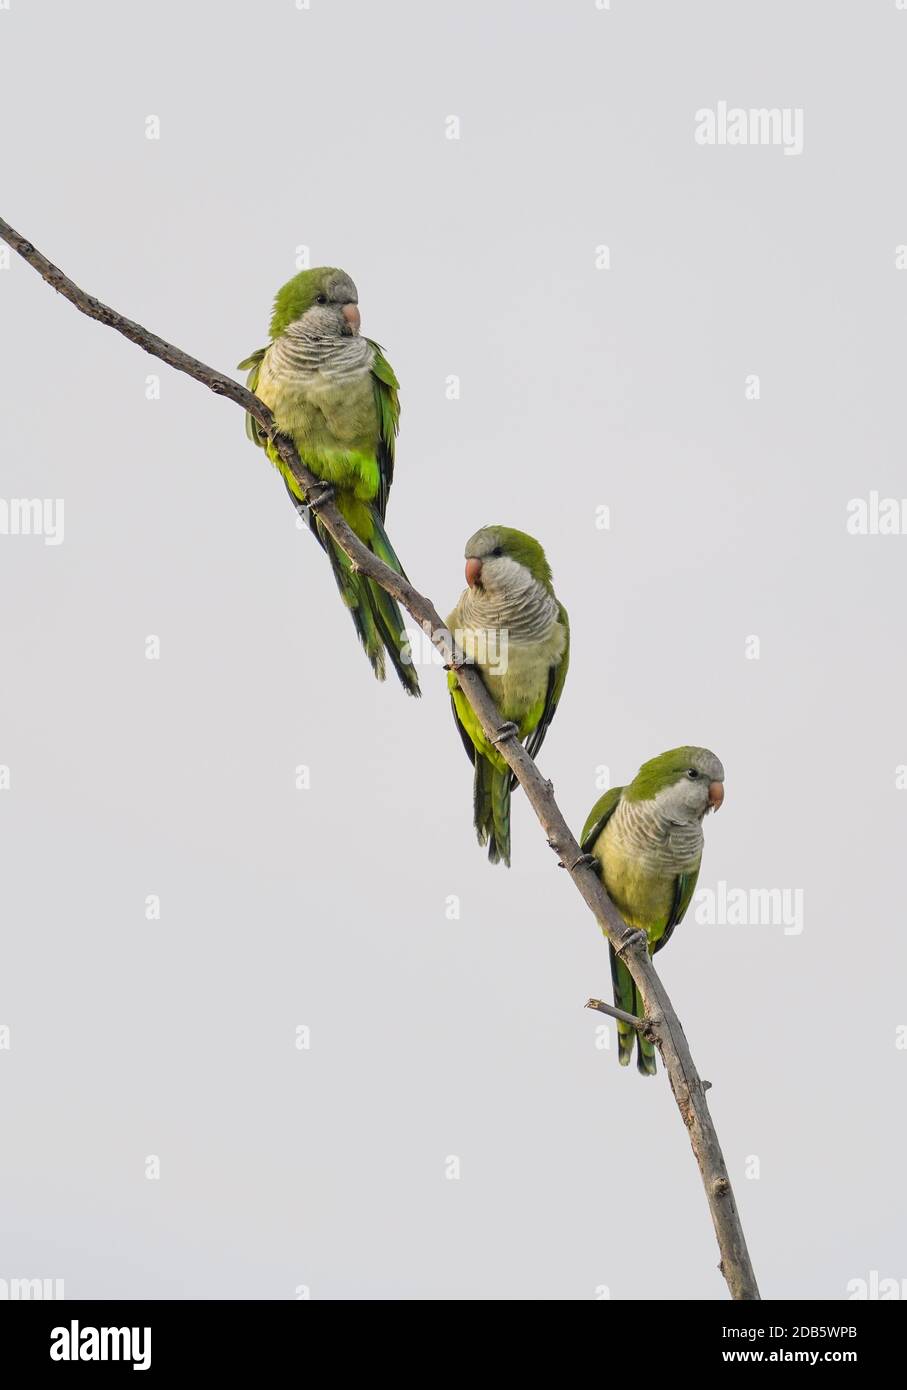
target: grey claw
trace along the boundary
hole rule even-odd
[[[321,482],[307,492],[306,505],[310,510],[317,511],[320,507],[334,499],[336,495],[336,491],[333,485]]]
[[[498,729],[494,737],[491,741],[496,745],[509,739],[514,737],[518,732],[518,727],[513,721],[505,721]]]

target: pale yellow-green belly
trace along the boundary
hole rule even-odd
[[[491,695],[504,717],[520,725],[527,721],[532,727],[542,712],[547,693],[550,668],[562,657],[566,642],[566,634],[560,621],[553,625],[550,634],[542,641],[523,643],[503,640],[496,630],[458,628],[456,612],[448,621],[470,660],[476,661]]]
[[[271,373],[267,357],[262,365],[257,393],[274,414],[278,430],[292,438],[303,460],[320,478],[350,490],[358,499],[371,500],[377,495],[380,479],[376,450],[379,432],[377,409],[370,374],[336,383],[325,380],[317,373],[300,380]],[[286,477],[286,472],[275,453],[269,450],[269,454]]]
[[[658,871],[624,848],[615,832],[613,821],[609,821],[597,839],[592,851],[601,862],[603,879],[606,889],[624,920],[633,928],[643,930],[656,939],[660,936],[671,914],[675,895],[676,876],[665,871]]]

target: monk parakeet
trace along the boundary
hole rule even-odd
[[[551,571],[541,545],[529,535],[505,526],[488,526],[473,534],[465,547],[467,588],[446,623],[470,663],[477,666],[504,720],[506,733],[519,738],[533,757],[537,754],[557,707],[564,685],[569,657],[568,614],[553,592]],[[516,780],[497,746],[488,740],[451,670],[448,679],[455,721],[474,770],[474,821],[480,845],[487,843],[490,862],[510,864],[510,796]]]
[[[325,266],[301,271],[276,294],[270,328],[270,342],[238,365],[249,370],[248,385],[273,412],[278,432],[292,439],[304,464],[334,490],[337,506],[359,539],[397,573],[404,573],[383,526],[394,467],[395,442],[399,417],[398,382],[379,345],[361,335],[357,288],[345,271]],[[407,693],[420,695],[399,607],[380,587],[357,573],[300,495],[300,488],[262,427],[248,414],[245,423],[251,441],[263,448],[282,475],[292,501],[328,555],[336,582],[377,677],[384,679],[386,651]]]
[[[724,799],[724,769],[718,758],[709,750],[691,745],[670,750],[643,764],[629,786],[611,788],[596,802],[581,833],[582,850],[596,858],[606,890],[628,926],[646,932],[650,956],[662,948],[686,913],[697,882],[703,847],[702,821],[709,810],[718,811]],[[645,1075],[656,1074],[655,1047],[628,1024],[617,1021],[620,1065],[628,1065],[636,1037],[638,1070]],[[608,943],[616,1007],[642,1018],[641,999],[626,966]]]

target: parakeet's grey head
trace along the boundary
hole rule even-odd
[[[361,320],[358,305],[358,292],[352,279],[342,270],[332,267],[319,267],[302,271],[281,288],[276,295],[270,329],[272,339],[277,338],[293,324],[294,331],[313,337],[349,337],[358,334]]]
[[[694,746],[684,746],[666,752],[642,765],[634,780],[626,789],[624,795],[629,801],[654,801],[663,815],[674,824],[681,824],[701,821],[709,810],[718,811],[724,799],[724,767],[711,750]]]
[[[523,532],[505,526],[488,526],[477,531],[465,545],[466,579],[470,588],[493,594],[524,587],[533,579],[551,592],[551,571],[541,546],[535,539]]]

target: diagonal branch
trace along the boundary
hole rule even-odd
[[[467,664],[431,602],[362,545],[331,500],[318,500],[324,485],[301,461],[291,440],[276,433],[276,421],[267,407],[241,384],[190,356],[86,293],[48,260],[29,241],[0,218],[0,236],[77,310],[123,334],[139,347],[243,407],[270,433],[281,457],[293,473],[327,530],[361,572],[397,599],[430,638],[447,663],[455,667],[460,685],[488,737],[494,739],[522,786],[555,854],[568,871],[603,932],[623,958],[641,994],[647,1031],[657,1043],[700,1170],[721,1256],[720,1268],[734,1300],[760,1298],[723,1155],[705,1097],[705,1089],[694,1064],[683,1030],[646,948],[645,934],[631,930],[621,919],[588,855],[583,855],[554,798],[552,786],[517,739],[503,731],[500,715],[478,672]]]

